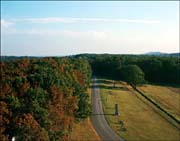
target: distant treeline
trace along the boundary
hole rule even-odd
[[[86,59],[90,62],[93,72],[94,75],[102,77],[106,77],[108,78],[122,80],[123,78],[121,71],[122,68],[128,65],[136,65],[141,68],[145,75],[145,79],[147,82],[154,83],[175,84],[180,84],[180,58],[178,57],[159,56],[139,55],[120,55],[102,54],[98,55],[94,54],[83,54],[81,55],[77,55],[74,57],[78,58],[82,58]]]
[[[26,59],[30,59],[43,58],[41,57],[26,56],[1,56],[1,62],[13,61],[18,60]]]
[[[18,140],[22,141],[27,140],[33,140],[31,141],[39,140],[44,141],[53,140],[68,140],[68,136],[72,129],[73,124],[76,119],[86,118],[90,113],[90,104],[89,97],[87,93],[87,87],[89,86],[91,77],[91,69],[89,63],[83,59],[65,58],[23,58],[9,61],[1,62],[0,65],[1,69],[0,82],[0,87],[1,91],[0,98],[0,139],[4,141],[11,140],[13,136]]]

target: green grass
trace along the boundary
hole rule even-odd
[[[161,112],[157,110],[157,112],[154,108],[150,103],[146,103],[141,96],[140,96],[129,86],[124,83],[118,84],[116,84],[116,88],[113,88],[113,84],[111,83],[114,81],[107,81],[109,80],[102,81],[102,79],[101,78],[100,85],[100,90],[101,96],[103,100],[103,106],[106,118],[111,127],[122,137],[126,140],[134,140],[151,141],[151,140],[158,141],[177,141],[180,139],[179,134],[179,130],[171,125],[167,120],[162,117],[161,116]],[[120,116],[117,116],[109,115],[114,113],[114,106],[116,103],[120,106],[119,107]]]

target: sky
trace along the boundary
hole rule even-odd
[[[123,54],[140,54],[150,52],[163,52],[170,53],[179,52],[179,1],[125,1],[70,1],[1,1],[1,55],[26,56],[60,56],[84,53],[100,53]]]

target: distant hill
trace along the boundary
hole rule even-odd
[[[169,55],[174,56],[180,57],[180,53],[172,53]]]
[[[145,53],[145,55],[161,55],[166,54],[168,53],[156,52],[147,52],[149,53]]]
[[[171,53],[155,52],[147,52],[149,53],[141,54],[110,54],[106,53],[102,54],[89,53],[91,54],[86,53],[82,54],[71,55],[63,56],[1,56],[0,60],[1,62],[10,61],[16,60],[27,59],[27,58],[30,59],[36,58],[37,60],[37,58],[50,57],[68,57],[72,58],[71,57],[79,58],[83,57],[81,58],[93,58],[97,56],[117,56],[115,57],[122,56],[136,56],[143,55],[152,56],[167,57],[180,57],[180,53]]]
[[[170,53],[156,52],[147,52],[149,53],[145,53],[145,55],[149,55],[152,56],[150,55],[155,56],[171,56],[180,57],[180,53]]]

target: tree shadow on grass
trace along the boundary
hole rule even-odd
[[[99,83],[110,84],[112,84],[112,81],[111,80],[99,79],[95,82]]]
[[[106,109],[116,109],[113,107],[106,107]]]
[[[91,116],[104,115],[108,115],[115,116],[115,114],[106,113],[102,114],[97,114],[99,113],[95,114],[97,113],[93,114],[92,112]]]
[[[107,86],[102,84],[98,85],[99,84],[95,85],[92,85],[89,87],[94,88],[108,89],[113,90],[111,89],[116,90],[129,91],[128,88],[124,87],[116,86],[117,87],[111,86]]]

